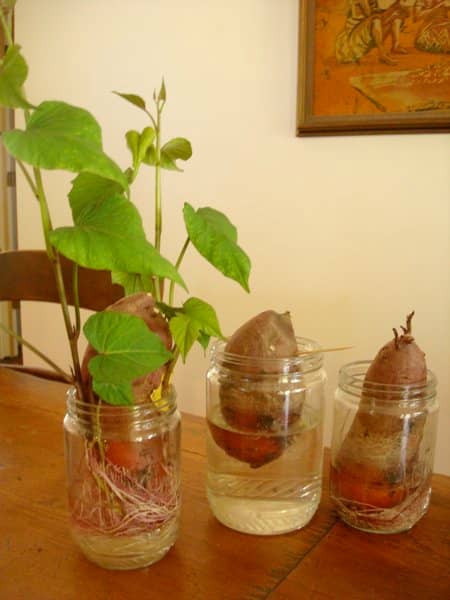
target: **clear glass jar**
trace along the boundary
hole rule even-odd
[[[71,533],[78,546],[89,560],[107,569],[133,569],[147,566],[161,559],[175,542],[179,526],[180,504],[180,416],[176,406],[176,397],[173,389],[156,404],[145,404],[130,406],[113,406],[105,404],[89,404],[79,401],[75,389],[70,389],[67,398],[67,412],[64,420],[65,450]]]
[[[318,344],[310,339],[298,338],[299,356],[283,359],[255,359],[225,352],[225,342],[216,342],[211,351],[211,361],[207,376],[207,496],[212,511],[216,518],[226,526],[242,532],[261,535],[279,534],[301,528],[309,522],[317,509],[321,495],[322,445],[322,432],[325,376]]]
[[[330,493],[340,518],[354,528],[377,533],[394,533],[410,529],[425,513],[429,504],[437,426],[438,410],[435,376],[429,370],[426,384],[420,385],[389,385],[364,382],[365,374],[370,364],[369,360],[347,364],[340,370],[338,387],[335,396],[334,418],[331,457]]]

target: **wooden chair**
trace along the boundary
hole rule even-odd
[[[48,258],[45,250],[15,250],[0,252],[0,301],[11,301],[15,304],[24,301],[37,301],[55,303],[60,303],[52,265]],[[82,308],[98,311],[102,310],[122,297],[124,292],[122,287],[112,283],[110,273],[106,271],[100,271],[79,267],[78,272],[79,301]],[[63,380],[58,374],[52,371],[35,367],[27,367],[21,363],[20,355],[18,364],[0,362],[5,367],[23,371],[49,379]],[[69,304],[74,305],[73,288],[73,262],[61,256],[62,271]]]

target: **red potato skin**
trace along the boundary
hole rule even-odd
[[[427,377],[425,355],[415,342],[411,334],[411,320],[414,313],[407,317],[407,327],[403,328],[404,334],[400,337],[394,329],[395,337],[380,349],[366,373],[360,406],[352,425],[338,453],[331,470],[331,487],[335,496],[359,504],[368,505],[382,509],[394,507],[404,501],[408,494],[408,480],[414,466],[422,437],[424,422],[423,416],[413,417],[408,421],[403,418],[385,414],[373,414],[369,407],[372,398],[380,398],[387,402],[396,402],[397,398],[390,398],[386,394],[380,395],[371,384],[398,385],[425,384]],[[374,450],[380,443],[386,448],[382,458],[383,466],[380,466],[380,457],[375,457]],[[403,430],[407,423],[409,430],[406,439]],[[365,396],[364,387],[368,390]]]

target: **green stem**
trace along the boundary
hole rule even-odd
[[[68,374],[48,357],[40,351],[33,345],[21,336],[0,322],[0,328],[4,331],[9,335],[13,337],[22,345],[26,347],[30,350],[45,362],[56,372],[62,376],[68,383],[72,382],[72,377]]]
[[[78,384],[82,387],[81,369],[78,348],[78,341],[79,333],[76,327],[72,326],[65,287],[59,255],[55,250],[50,241],[50,233],[52,230],[52,225],[40,170],[34,167],[34,172],[41,212],[41,217],[44,234],[45,243],[48,256],[53,265],[55,276],[66,332],[70,347],[75,379]]]
[[[175,265],[175,268],[178,269],[184,257],[190,242],[190,238],[188,237],[185,242],[180,253]],[[169,293],[169,305],[173,306],[174,296],[175,282],[171,281]]]
[[[162,386],[163,391],[167,390],[170,384],[170,380],[171,378],[177,362],[180,355],[179,349],[175,347],[173,351],[173,358],[168,364],[167,368],[165,372],[163,381]]]
[[[159,253],[161,245],[162,223],[162,211],[161,188],[161,169],[160,165],[161,155],[161,143],[160,128],[161,124],[160,119],[160,112],[158,106],[157,112],[156,135],[155,149],[156,153],[155,176],[155,237],[154,244]]]
[[[41,174],[40,169],[35,168],[33,169],[35,180],[35,187],[40,206],[41,219],[44,235],[44,239],[48,256],[52,262],[55,260],[55,251],[49,239],[49,235],[53,228],[49,211]]]
[[[14,43],[10,26],[5,17],[3,10],[0,10],[0,19],[1,23],[5,36],[6,41],[8,46],[12,46],[15,44]]]
[[[75,315],[75,326],[74,333],[77,340],[79,339],[81,328],[80,301],[79,303],[79,280],[78,273],[79,275],[78,265],[74,264],[73,268],[73,272],[72,285],[74,305]]]
[[[27,170],[25,166],[21,161],[17,160],[16,159],[16,163],[17,163],[25,178],[29,186],[37,200],[39,200],[39,197],[38,190],[30,174]]]

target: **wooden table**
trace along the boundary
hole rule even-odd
[[[0,600],[7,600],[125,599],[248,600],[270,599],[347,600],[442,600],[450,598],[450,477],[434,475],[432,501],[428,514],[408,533],[382,536],[368,534],[351,529],[336,519],[328,496],[326,467],[323,498],[317,513],[309,525],[297,532],[271,537],[250,536],[227,529],[212,516],[205,495],[205,424],[202,418],[184,414],[182,450],[183,500],[181,532],[177,543],[161,561],[146,569],[123,572],[108,571],[91,564],[81,554],[69,537],[63,457],[62,419],[65,408],[65,385],[44,381],[0,367]]]

